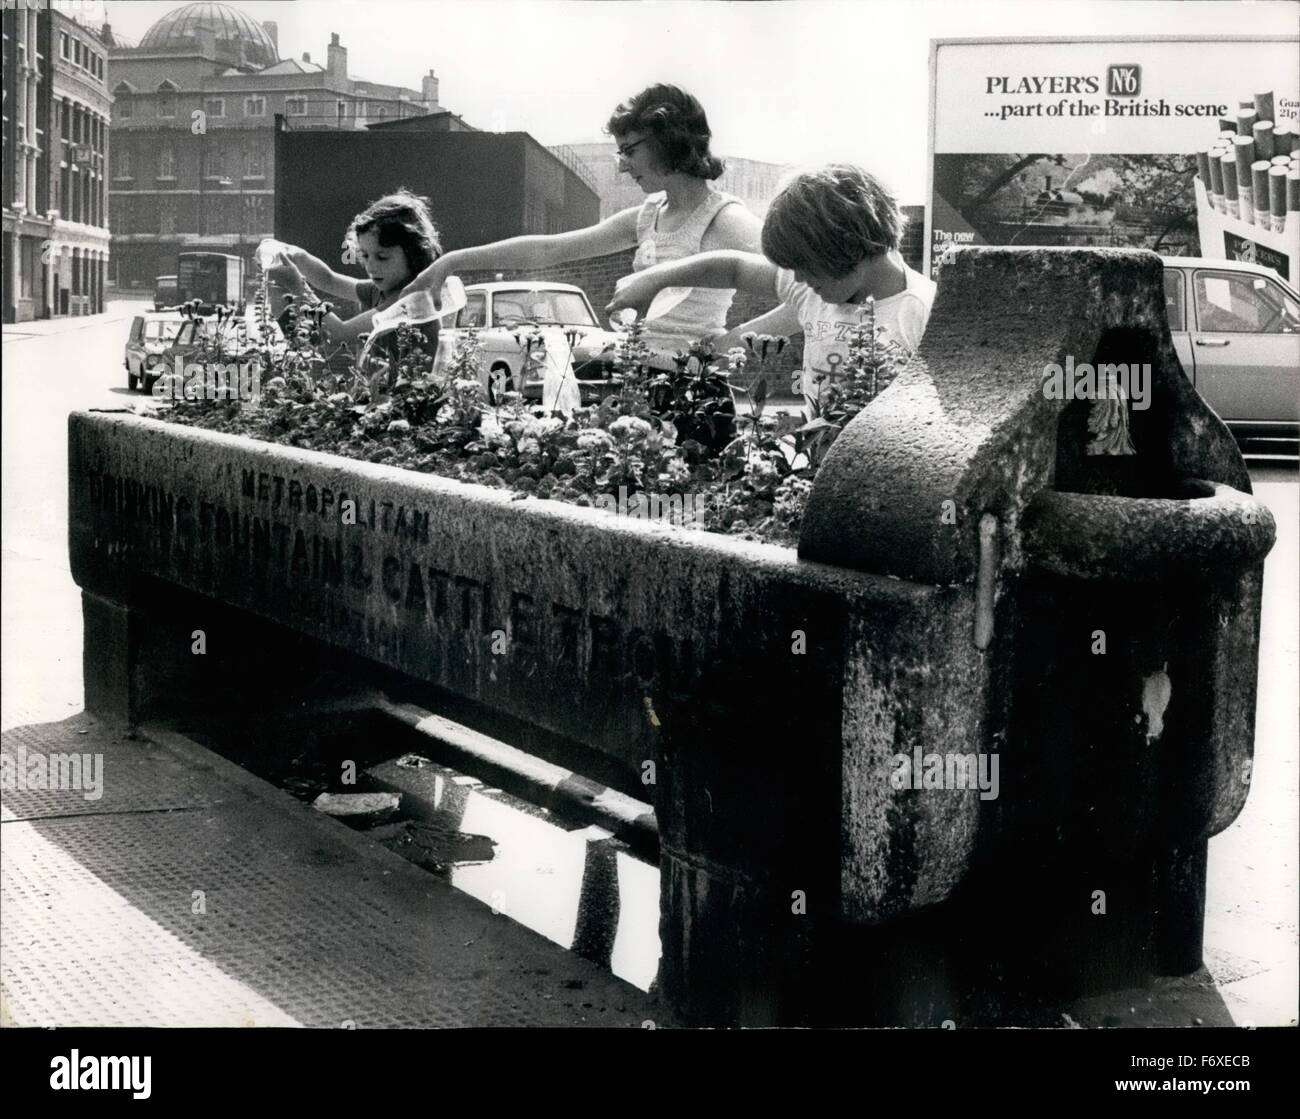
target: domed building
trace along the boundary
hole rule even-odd
[[[167,14],[151,27],[140,42],[139,48],[155,50],[174,48],[192,49],[205,47],[242,69],[262,69],[279,61],[277,46],[271,32],[244,13],[225,4],[205,2],[190,4]]]
[[[189,3],[163,15],[133,47],[104,27],[99,38],[109,46],[108,85],[114,99],[109,184],[109,222],[113,237],[109,279],[121,286],[152,289],[156,276],[176,273],[178,251],[197,249],[242,255],[250,264],[253,246],[272,233],[274,218],[274,160],[277,119],[286,129],[351,130],[433,114],[446,121],[454,116],[440,110],[437,78],[430,69],[419,90],[355,78],[348,74],[347,50],[332,33],[322,64],[305,51],[300,58],[282,58],[275,21],[259,22],[227,3]]]

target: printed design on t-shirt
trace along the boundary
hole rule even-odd
[[[852,332],[861,324],[857,321],[836,319],[832,320],[804,320],[803,325],[805,337],[805,374],[815,384],[843,374],[848,360]]]

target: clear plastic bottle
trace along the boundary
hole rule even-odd
[[[466,294],[463,285],[457,276],[448,276],[441,291],[441,309],[436,308],[431,292],[421,289],[407,293],[389,307],[374,314],[372,325],[372,336],[394,328],[401,322],[417,325],[445,317],[462,309],[466,303]]]
[[[665,287],[658,292],[647,309],[644,320],[648,322],[664,317],[693,293],[693,288],[687,287]]]
[[[288,261],[287,252],[289,245],[273,238],[267,238],[260,242],[255,251],[258,266],[264,273],[282,260]]]
[[[456,313],[465,306],[467,299],[463,284],[457,276],[449,276],[444,283],[441,293],[441,309],[435,306],[433,298],[429,291],[420,289],[407,293],[386,309],[375,312],[372,321],[371,331],[359,358],[359,365],[364,363],[377,338],[395,329],[404,322],[412,326],[417,326],[439,320]]]

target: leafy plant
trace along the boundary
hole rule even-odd
[[[834,374],[816,374],[813,379],[818,390],[811,408],[813,418],[795,431],[796,445],[814,468],[820,463],[837,436],[851,420],[894,380],[905,359],[904,352],[897,342],[884,336],[887,331],[876,323],[874,298],[868,297],[859,314],[859,322],[849,329],[849,353],[842,372]]]

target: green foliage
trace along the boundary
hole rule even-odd
[[[703,528],[794,544],[818,462],[835,434],[891,380],[898,364],[896,349],[881,341],[870,302],[854,337],[845,376],[823,388],[821,415],[805,426],[793,415],[769,412],[763,366],[780,352],[785,340],[749,337],[725,356],[725,369],[704,343],[676,355],[674,371],[652,370],[640,322],[625,328],[613,359],[616,388],[598,406],[546,417],[510,391],[489,408],[484,390],[483,351],[477,330],[465,330],[439,369],[420,330],[403,324],[383,346],[373,347],[363,368],[352,362],[341,368],[323,350],[319,309],[304,308],[291,317],[288,341],[277,349],[267,341],[265,307],[257,309],[255,336],[237,342],[264,362],[263,395],[257,404],[185,402],[164,409],[163,415],[178,421],[375,462],[384,462],[588,506],[606,494],[705,494]],[[746,391],[752,408],[738,420],[731,384],[757,367],[758,377]],[[518,337],[526,361],[541,353],[532,334]]]

